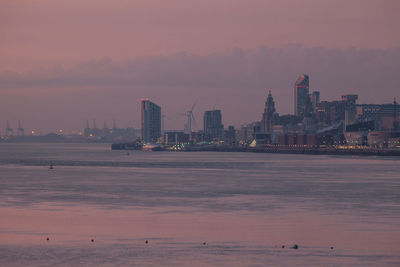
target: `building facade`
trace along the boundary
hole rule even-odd
[[[266,101],[265,104],[264,112],[262,116],[261,125],[261,131],[264,133],[271,133],[273,130],[273,126],[276,120],[276,116],[277,116],[275,108],[275,104],[272,95],[270,90]]]
[[[261,131],[261,122],[252,122],[252,123],[241,125],[240,129],[237,132],[236,136],[236,140],[241,143],[246,143],[251,142],[254,138],[256,133]]]
[[[399,127],[400,115],[400,109],[396,101],[394,101],[393,104],[356,104],[356,114],[358,121],[363,122],[374,121],[376,130],[383,130],[400,131]]]
[[[315,110],[317,105],[319,104],[320,100],[320,92],[318,91],[314,91],[313,93],[312,91],[311,100],[313,109]]]
[[[204,128],[204,136],[205,140],[210,141],[217,139],[221,140],[223,138],[224,128],[222,122],[222,117],[221,110],[211,110],[209,111],[205,111],[204,116],[203,122]]]
[[[164,131],[163,136],[164,138],[163,143],[167,145],[174,145],[178,144],[187,143],[190,141],[190,134],[183,133],[185,132],[183,131],[179,131],[167,130],[169,131]]]
[[[358,95],[342,95],[342,101],[345,101],[346,103],[345,116],[345,124],[346,126],[349,125],[356,123],[356,102],[358,98]]]
[[[141,99],[141,121],[142,137],[142,141],[145,143],[153,142],[157,142],[161,134],[161,107],[147,99]]]
[[[236,141],[236,131],[234,127],[235,126],[230,125],[227,130],[224,131],[224,141],[229,144],[234,144]]]
[[[317,106],[315,112],[316,119],[318,123],[321,127],[324,127],[335,123],[340,121],[344,121],[345,119],[345,114],[347,103],[346,101],[321,101]]]
[[[304,108],[305,103],[307,98],[309,98],[309,76],[304,74],[297,79],[297,80],[294,87],[294,111],[296,116],[300,116],[301,117],[303,116]]]

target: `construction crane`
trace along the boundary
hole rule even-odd
[[[24,136],[24,128],[23,128],[21,123],[19,119],[18,122],[17,135],[20,136]]]
[[[12,136],[13,134],[13,129],[12,129],[10,124],[8,120],[7,120],[6,124],[6,128],[5,135],[8,136]]]

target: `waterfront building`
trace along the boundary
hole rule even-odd
[[[306,118],[306,117],[308,118],[313,117],[314,110],[312,104],[312,95],[309,94],[308,97],[305,98],[303,114],[303,117]]]
[[[316,130],[316,124],[314,118],[310,117],[304,117],[302,123],[302,132],[307,133],[314,133]]]
[[[344,101],[346,102],[345,113],[345,126],[353,124],[356,122],[356,100],[358,99],[358,95],[342,95],[342,101]]]
[[[271,133],[273,130],[273,126],[275,122],[278,115],[276,112],[275,108],[275,104],[270,90],[265,103],[265,105],[264,112],[262,116],[261,125],[261,132],[266,133]]]
[[[356,116],[359,122],[363,122],[374,121],[375,126],[375,130],[382,131],[380,130],[392,131],[396,132],[400,130],[399,127],[400,109],[396,101],[394,101],[393,104],[356,104]]]
[[[336,123],[342,121],[344,122],[346,126],[357,123],[357,117],[356,100],[358,99],[358,95],[342,95],[341,100],[331,101],[322,101],[317,104],[314,110],[315,117],[320,127],[325,127]]]
[[[205,140],[210,141],[217,139],[217,140],[221,140],[223,137],[224,128],[222,123],[222,119],[221,110],[208,110],[210,111],[205,111],[204,116],[203,122],[204,130],[204,134]]]
[[[201,130],[200,130],[196,132],[192,132],[192,133],[190,137],[190,141],[196,143],[202,142],[206,141],[204,139],[204,132]]]
[[[379,148],[387,148],[388,146],[388,144],[389,138],[393,137],[391,133],[390,132],[376,131],[371,131],[367,133],[367,138],[368,144],[370,147]]]
[[[235,134],[236,132],[234,126],[230,125],[229,127],[228,125],[228,129],[224,131],[224,139],[226,143],[230,144],[234,144],[236,141],[236,134]]]
[[[295,83],[294,88],[294,111],[296,116],[298,116],[303,117],[304,107],[306,99],[309,98],[309,76],[305,74],[304,74],[299,77]]]
[[[248,143],[252,141],[255,137],[255,133],[260,132],[261,130],[261,123],[259,122],[251,122],[253,123],[246,124],[241,126],[241,127],[238,131],[236,137],[237,141],[243,143]]]
[[[235,135],[238,142],[243,143],[247,143],[245,142],[252,141],[248,139],[248,127],[245,125],[241,125],[239,129],[237,130]]]
[[[388,144],[388,148],[395,149],[400,149],[400,135],[399,137],[395,137],[389,138],[387,144]]]
[[[359,122],[349,125],[346,126],[345,129],[346,132],[351,132],[366,131],[371,131],[375,130],[375,121],[368,121],[366,122]]]
[[[281,115],[278,117],[278,121],[277,124],[286,127],[288,125],[296,125],[301,122],[301,119],[295,115],[289,114],[285,114],[287,115]]]
[[[190,138],[190,134],[187,134],[182,131],[166,130],[163,135],[164,139],[164,144],[169,145],[173,145],[185,143],[188,143]]]
[[[335,123],[340,121],[344,121],[345,120],[345,116],[346,106],[347,105],[346,101],[321,101],[316,107],[315,113],[316,119],[321,128]]]
[[[255,133],[254,142],[252,143],[254,147],[263,147],[263,146],[272,144],[272,133],[268,133],[259,132]]]
[[[302,131],[308,133],[315,132],[316,129],[315,124],[316,126],[314,112],[312,101],[312,95],[307,95],[309,96],[305,99],[303,116],[302,125]]]
[[[346,144],[349,146],[363,146],[368,144],[368,140],[367,135],[368,137],[368,132],[361,131],[359,132],[346,132],[344,133]]]
[[[142,140],[144,143],[153,142],[157,142],[161,134],[161,107],[147,99],[141,99],[141,122],[142,136]]]
[[[317,105],[319,104],[320,100],[320,92],[318,91],[314,91],[313,93],[312,91],[311,99],[313,110],[315,111]]]
[[[299,117],[295,115],[291,114],[287,114],[285,115],[277,115],[276,120],[273,126],[273,132],[279,134],[277,133],[281,133],[296,132],[301,131],[301,124],[303,120]]]

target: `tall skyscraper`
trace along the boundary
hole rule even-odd
[[[305,74],[302,74],[297,80],[294,87],[294,111],[296,116],[298,116],[303,117],[304,109],[304,107],[306,100],[309,96],[309,76]]]
[[[160,106],[159,106],[147,99],[141,99],[141,123],[142,135],[142,139],[144,143],[152,142],[156,142],[161,135],[161,110]]]
[[[265,103],[265,107],[264,112],[262,117],[261,126],[261,131],[265,133],[269,133],[272,132],[273,125],[275,113],[275,104],[272,95],[270,90],[267,99]]]
[[[204,127],[204,131],[205,139],[209,141],[213,140],[214,139],[222,139],[223,135],[223,132],[224,128],[222,122],[222,118],[221,111],[219,110],[209,110],[211,111],[206,111],[205,110],[203,123]]]

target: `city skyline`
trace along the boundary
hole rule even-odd
[[[27,135],[41,135],[53,132],[60,134],[68,133],[69,134],[83,134],[83,128],[67,129],[64,127],[59,127],[50,132],[41,131],[41,129],[35,128],[30,129],[28,128],[25,129],[20,119],[17,122],[18,124],[14,126],[7,118],[3,132],[0,128],[0,135],[4,134],[6,136],[10,133],[13,135],[19,135],[20,132],[25,130]],[[302,97],[310,100],[310,105],[315,106],[315,101],[319,102],[322,101],[339,101],[339,100],[352,95],[347,93],[332,99],[325,99],[323,95],[320,99],[320,92],[318,91],[309,90],[309,83],[310,79],[308,74],[300,74],[296,80],[294,87],[294,106],[293,110],[296,110],[297,103],[296,100],[296,95],[298,84],[306,82],[307,91]],[[96,127],[96,118],[91,118],[92,123],[92,127],[89,126],[89,119],[85,119],[87,129],[106,129],[107,123],[112,123],[114,129],[117,128],[128,128],[143,129],[143,102],[148,102],[156,106],[161,109],[166,107],[166,103],[157,103],[161,106],[156,105],[152,102],[154,98],[140,98],[140,111],[139,115],[141,119],[140,125],[137,126],[133,125],[125,125],[121,127],[117,126],[117,120],[114,118],[108,120],[104,119],[98,121],[103,122],[104,127]],[[163,110],[160,114],[160,122],[165,131],[172,131],[176,130],[181,131],[185,130],[186,121],[184,120],[180,126],[176,127],[169,127],[168,123],[164,122],[167,120],[171,120],[172,116],[167,116]],[[215,104],[213,107],[209,107],[204,110],[200,110],[192,113],[194,114],[199,113],[193,116],[201,118],[206,113],[210,111],[223,110],[223,108],[217,108]],[[226,125],[231,125],[237,127],[250,123],[260,121],[262,124],[264,119],[259,120],[258,114],[248,121],[225,124]],[[390,104],[394,101],[381,103],[362,103],[358,102],[358,104]],[[278,114],[296,115],[296,112],[288,113],[280,113],[278,108],[277,113]],[[265,89],[266,93],[268,91],[268,98],[271,98],[271,90]],[[194,131],[198,131],[205,128],[198,126]],[[299,109],[304,110],[304,102]],[[178,114],[174,117],[178,118],[183,114]],[[222,124],[224,124],[224,117],[221,117]],[[279,108],[280,103],[276,103]],[[275,103],[273,108],[275,113]],[[261,102],[254,105],[258,106]],[[360,96],[354,95],[358,98]],[[395,100],[396,96],[392,98]]]
[[[115,0],[16,0],[0,0],[0,226],[0,266],[363,266],[400,266],[400,179],[400,33],[400,0]]]
[[[396,31],[400,20],[396,12],[400,5],[398,1],[322,1],[318,0],[294,1],[208,1],[197,3],[177,0],[167,4],[161,1],[136,1],[112,3],[105,1],[71,1],[56,4],[48,0],[33,3],[26,1],[1,3],[1,29],[3,38],[0,47],[0,121],[2,133],[8,119],[15,128],[19,119],[26,129],[37,129],[47,133],[62,129],[78,131],[83,128],[87,119],[111,122],[114,118],[121,127],[140,127],[140,109],[136,105],[143,96],[164,104],[167,129],[180,129],[186,120],[176,115],[187,111],[198,100],[195,116],[200,119],[202,110],[208,110],[214,107],[224,110],[224,124],[238,126],[251,120],[263,109],[263,103],[255,104],[265,94],[265,90],[272,90],[279,114],[293,113],[293,85],[295,77],[305,72],[311,77],[310,90],[319,91],[324,99],[331,100],[348,93],[359,95],[359,103],[390,103],[394,97],[400,98],[397,78],[400,67],[400,38]]]

